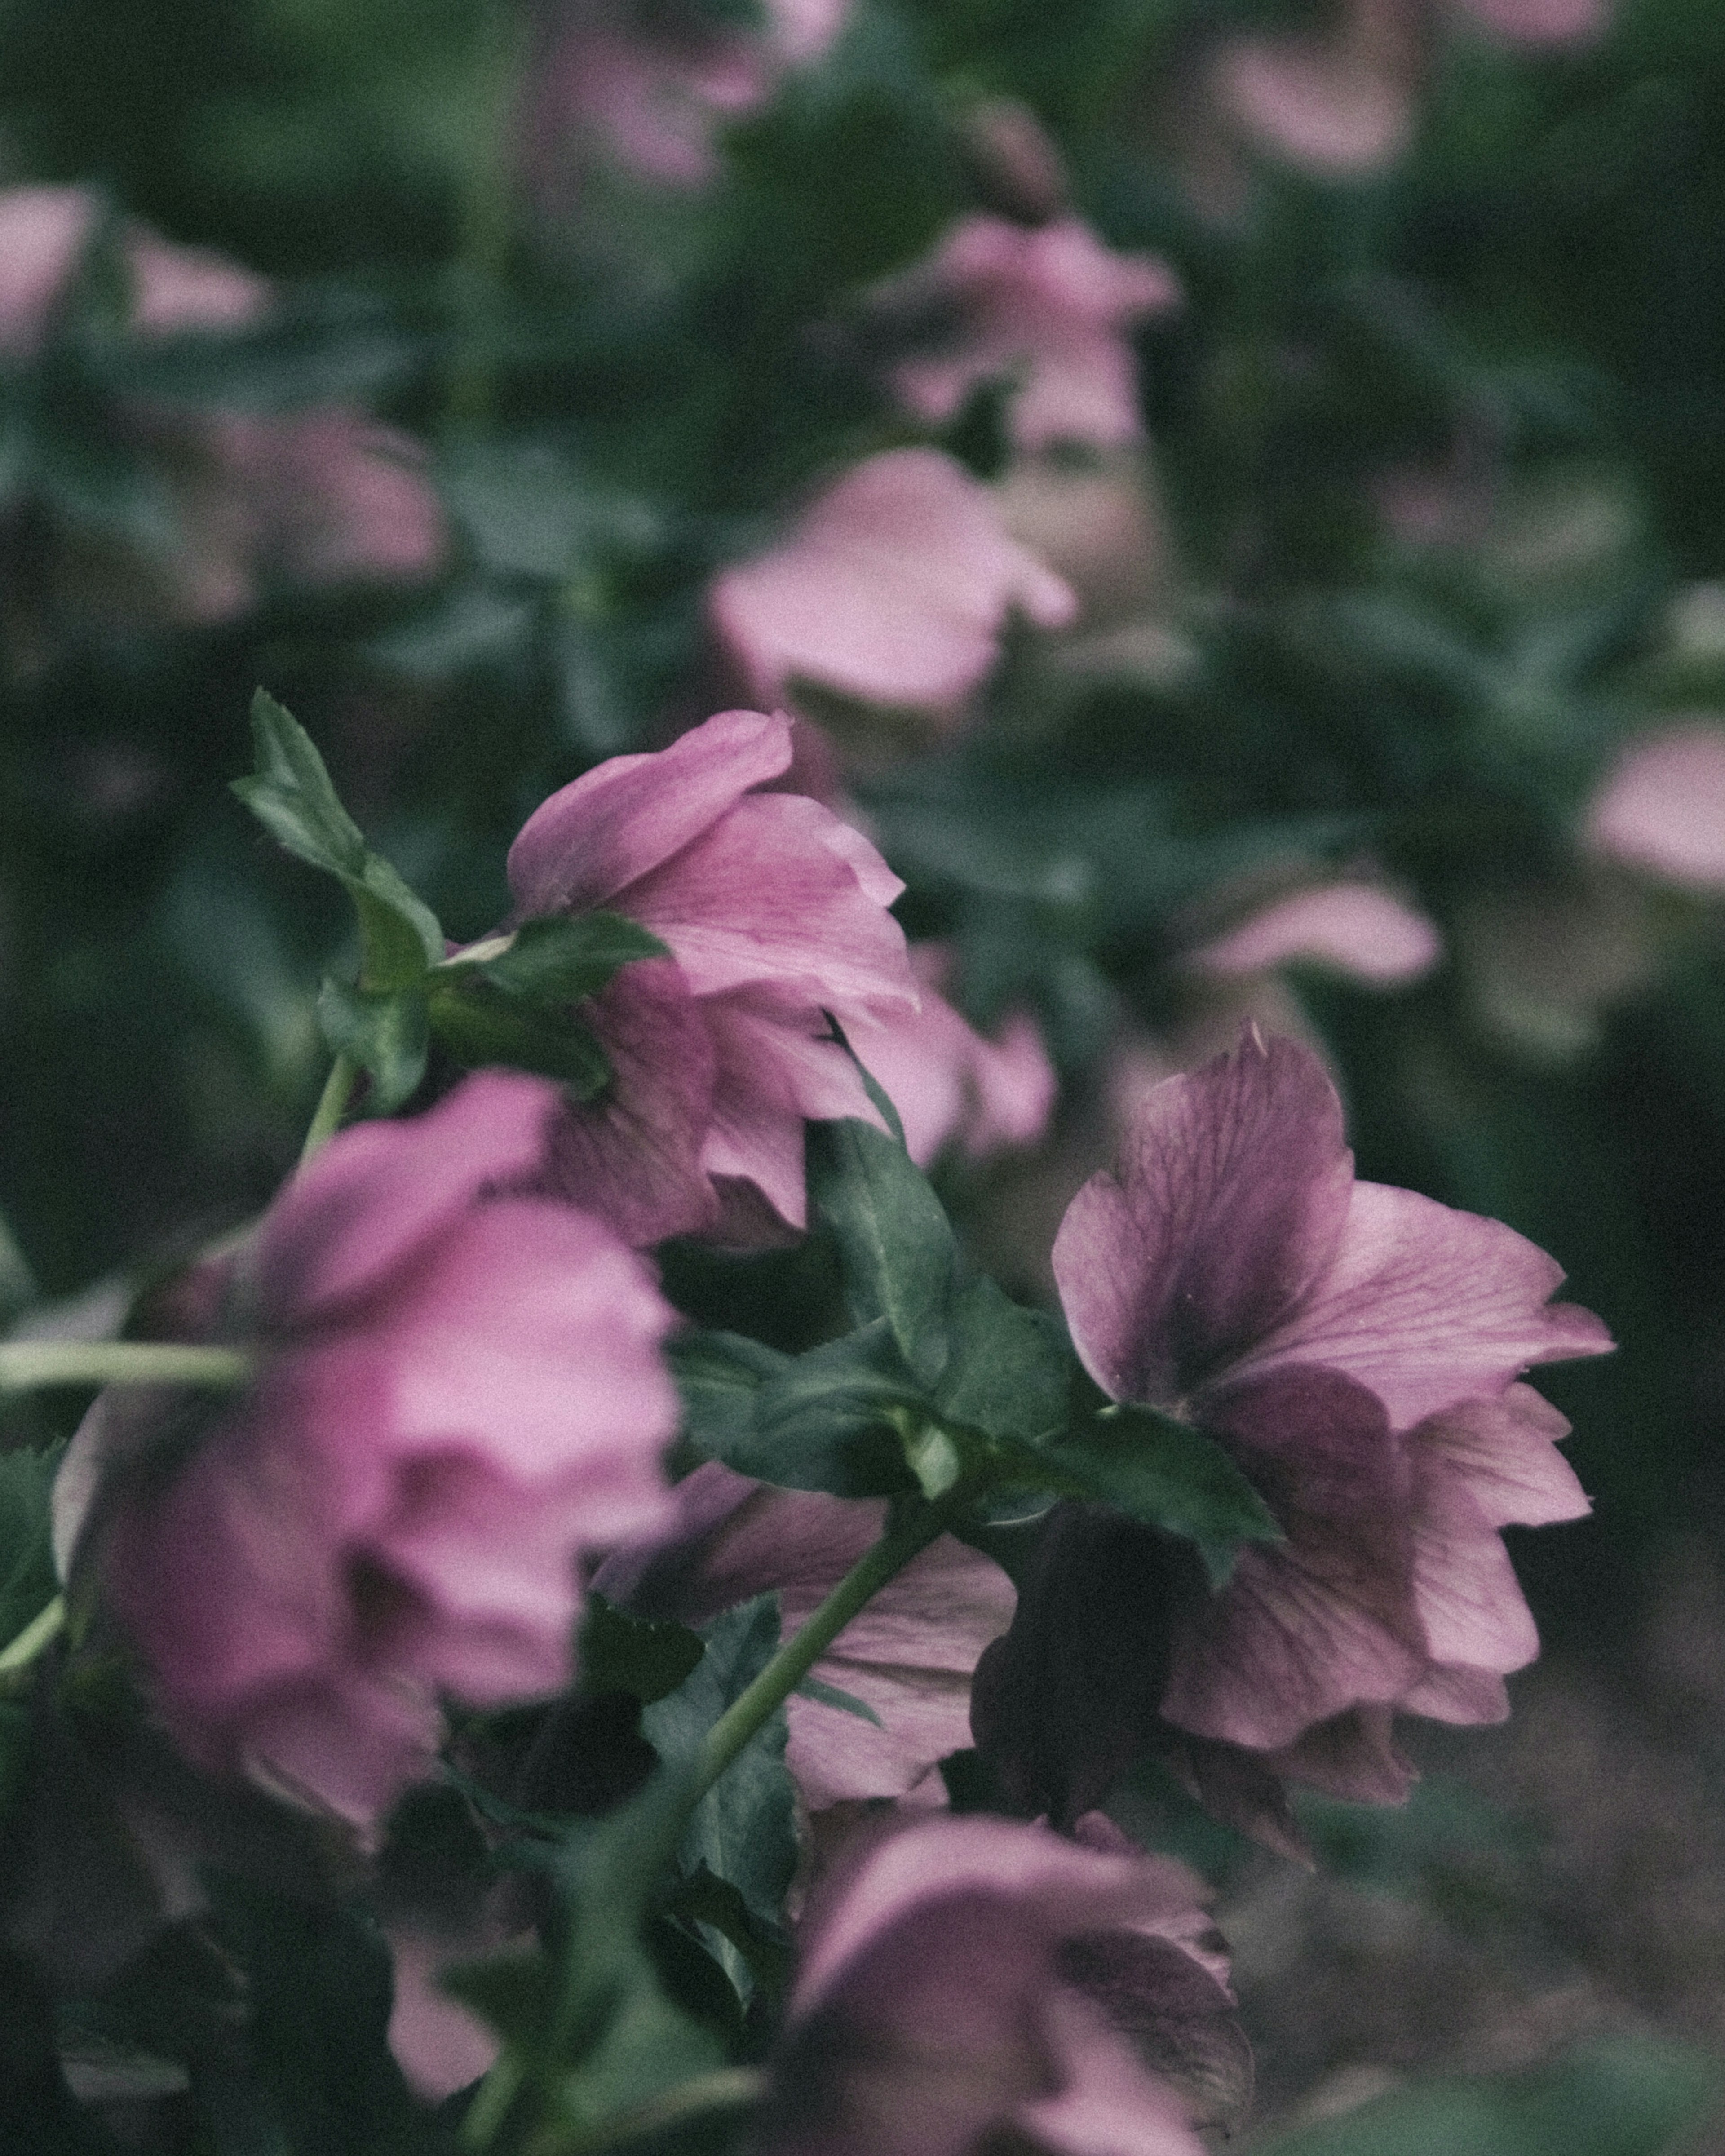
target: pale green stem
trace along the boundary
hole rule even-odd
[[[65,1627],[67,1614],[64,1597],[57,1594],[0,1652],[0,1676],[6,1676],[23,1669],[47,1648]]]
[[[696,1763],[691,1805],[713,1784],[782,1702],[788,1699],[835,1639],[875,1594],[945,1529],[949,1514],[946,1507],[915,1499],[889,1522],[886,1533],[858,1561],[721,1717],[707,1734]]]
[[[153,1342],[23,1339],[0,1341],[0,1394],[58,1385],[105,1385],[111,1383],[178,1384],[224,1389],[241,1385],[250,1374],[250,1359],[244,1351],[228,1347]]]
[[[357,1072],[357,1064],[344,1053],[338,1053],[333,1062],[302,1147],[299,1165],[304,1167],[338,1129],[347,1106]]]

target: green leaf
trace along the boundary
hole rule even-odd
[[[701,1864],[684,1879],[668,1904],[670,1912],[690,1922],[710,1928],[731,1945],[746,1964],[755,1983],[777,1995],[787,1987],[792,1971],[792,1956],[778,1926],[765,1927],[754,1917],[740,1891]]]
[[[580,1638],[579,1669],[583,1690],[595,1693],[610,1691],[629,1693],[645,1702],[660,1701],[679,1688],[699,1664],[706,1650],[698,1635],[673,1620],[644,1619],[618,1608],[600,1594],[588,1595]]]
[[[261,688],[254,696],[250,714],[258,762],[254,775],[232,782],[233,790],[290,853],[339,879],[349,891],[359,916],[362,950],[361,986],[372,992],[410,987],[444,957],[444,937],[437,919],[389,863],[371,850],[337,796],[321,755],[302,726]]]
[[[943,1419],[964,1424],[995,1440],[1035,1440],[1060,1429],[1065,1422],[1075,1362],[1059,1322],[1045,1313],[1019,1307],[986,1276],[973,1280],[958,1293],[952,1307],[950,1361],[933,1399]]]
[[[884,1727],[878,1714],[865,1701],[812,1675],[805,1677],[795,1689],[796,1695],[853,1715],[878,1727]]]
[[[23,1447],[0,1455],[0,1649],[3,1649],[53,1599],[59,1587],[51,1551],[50,1497],[54,1480],[64,1450],[63,1443],[39,1453]]]
[[[764,1382],[792,1366],[794,1358],[740,1334],[714,1331],[684,1332],[665,1342],[665,1352],[676,1381],[682,1404],[684,1434],[706,1456],[731,1463],[734,1450],[751,1442],[756,1399]]]
[[[507,949],[480,968],[492,983],[509,994],[537,1004],[567,1004],[578,1001],[602,989],[624,964],[639,959],[670,955],[664,942],[637,922],[602,910],[573,916],[552,916],[531,918],[518,927]]]
[[[499,989],[475,973],[470,976],[441,975],[434,978],[428,1004],[430,1030],[458,1060],[472,1068],[501,1064],[557,1081],[583,1101],[596,1098],[609,1085],[613,1073],[608,1058],[593,1030],[570,1009],[547,1009]]]
[[[1718,2094],[1720,2077],[1715,2063],[1695,2051],[1650,2039],[1619,2035],[1580,2046],[1555,2061],[1513,2074],[1436,2079],[1402,2089],[1337,2118],[1320,2122],[1264,2143],[1264,2156],[1660,2156],[1694,2128]]]
[[[426,996],[416,988],[369,992],[326,977],[316,1003],[320,1026],[332,1052],[346,1055],[372,1075],[372,1086],[368,1105],[373,1113],[387,1116],[412,1096],[424,1074],[429,1045]]]
[[[1066,1480],[1068,1487],[1112,1506],[1129,1517],[1183,1537],[1197,1543],[1214,1585],[1225,1584],[1240,1543],[1250,1541],[1276,1542],[1282,1532],[1260,1496],[1220,1447],[1200,1431],[1150,1409],[1127,1404],[1106,1411],[1056,1443],[1034,1447],[1034,1459]]]
[[[851,1312],[860,1327],[884,1317],[911,1372],[927,1387],[940,1380],[947,1359],[947,1318],[956,1286],[957,1256],[955,1238],[937,1198],[901,1145],[885,1132],[853,1118],[809,1125],[807,1156],[810,1204],[837,1235]]]

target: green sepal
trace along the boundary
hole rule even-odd
[[[345,1055],[371,1075],[372,1087],[367,1104],[374,1114],[388,1115],[412,1096],[424,1074],[429,1049],[428,1005],[424,993],[414,988],[367,992],[326,976],[320,989],[316,1009],[321,1029],[332,1053]]]
[[[855,1118],[809,1124],[806,1147],[809,1204],[837,1237],[850,1310],[859,1327],[884,1317],[911,1372],[925,1388],[937,1384],[948,1361],[947,1321],[958,1276],[957,1241],[938,1199],[898,1140]]]
[[[1192,1426],[1147,1407],[1127,1404],[1108,1409],[1053,1443],[1036,1446],[1026,1463],[1055,1475],[1069,1493],[1085,1495],[1113,1507],[1130,1517],[1187,1538],[1198,1545],[1213,1586],[1225,1585],[1242,1543],[1283,1540],[1282,1532],[1259,1493],[1217,1443]]]
[[[436,917],[388,861],[371,850],[335,791],[321,756],[304,728],[261,687],[254,695],[250,712],[258,765],[254,775],[232,782],[232,789],[290,853],[340,880],[348,890],[358,913],[362,939],[361,986],[372,993],[410,987],[444,957],[444,938]]]

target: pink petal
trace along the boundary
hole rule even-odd
[[[97,207],[94,191],[79,187],[23,187],[0,191],[0,352],[23,356],[36,351],[45,332],[50,313],[73,274],[94,224]]]
[[[1583,1517],[1591,1507],[1572,1469],[1555,1447],[1570,1431],[1567,1419],[1530,1386],[1517,1383],[1497,1400],[1465,1400],[1420,1424],[1409,1435],[1415,1460],[1428,1459],[1462,1482],[1491,1526],[1547,1524]]]
[[[1558,44],[1590,39],[1602,33],[1611,16],[1611,0],[1456,0],[1458,4],[1482,24],[1509,39],[1532,44]]]
[[[1004,617],[1014,606],[1045,628],[1071,620],[1077,603],[1069,588],[1004,533],[988,490],[937,450],[919,448],[890,451],[859,464],[814,500],[780,547],[721,573],[711,588],[710,611],[721,638],[762,697],[776,699],[799,678],[886,706],[946,706],[963,698],[992,668]]]
[[[1585,841],[1596,852],[1701,891],[1725,891],[1725,725],[1694,721],[1646,734],[1627,749],[1592,803],[1586,819]]]
[[[1091,1373],[1114,1398],[1167,1404],[1266,1335],[1329,1265],[1347,1214],[1353,1159],[1343,1143],[1341,1106],[1322,1065],[1307,1048],[1283,1038],[1266,1044],[1252,1032],[1232,1054],[1156,1087],[1135,1106],[1119,1178],[1104,1173],[1086,1183],[1070,1205],[1054,1245],[1053,1268],[1076,1346]],[[1335,1359],[1301,1348],[1303,1362]]]
[[[1307,1729],[1291,1745],[1263,1757],[1264,1766],[1292,1780],[1349,1802],[1394,1804],[1404,1802],[1419,1775],[1393,1743],[1393,1712],[1387,1707],[1363,1705]],[[1397,1703],[1408,1709],[1409,1697]]]
[[[509,851],[508,877],[518,916],[529,917],[608,906],[619,891],[660,865],[711,828],[751,788],[781,774],[792,760],[789,726],[784,717],[728,711],[704,721],[661,752],[613,757],[547,798],[526,822]]]
[[[1296,893],[1256,913],[1245,923],[1194,953],[1187,963],[1193,970],[1226,979],[1264,972],[1292,961],[1317,963],[1368,984],[1385,986],[1417,979],[1441,957],[1441,940],[1433,922],[1379,885],[1342,883]]]
[[[1403,1430],[1461,1399],[1497,1394],[1532,1364],[1605,1352],[1611,1343],[1601,1321],[1578,1306],[1547,1301],[1564,1276],[1553,1260],[1504,1224],[1450,1209],[1413,1193],[1363,1182],[1355,1186],[1341,1245],[1322,1279],[1295,1309],[1239,1362],[1241,1373],[1269,1371],[1291,1363],[1321,1363],[1353,1377],[1382,1399],[1395,1427]]]
[[[393,1962],[393,2005],[388,2027],[388,2045],[412,2089],[428,2102],[439,2102],[487,2072],[499,2050],[498,2039],[468,2010],[442,1989],[437,1979],[444,1968],[473,1956],[468,1943],[447,1943],[431,1933],[403,1924],[391,1924],[386,1928]]]
[[[1292,35],[1244,38],[1224,49],[1216,64],[1214,77],[1219,102],[1242,133],[1256,146],[1327,177],[1343,178],[1376,172],[1399,157],[1410,139],[1415,109],[1409,85],[1398,68],[1376,65],[1366,55],[1349,50],[1346,43]]]

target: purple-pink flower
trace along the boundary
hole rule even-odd
[[[804,1223],[803,1119],[874,1115],[854,1063],[831,1036],[827,1012],[847,1028],[915,1014],[919,1000],[902,933],[887,910],[901,887],[870,842],[827,808],[802,795],[753,791],[783,773],[792,759],[789,723],[783,717],[735,711],[716,716],[660,752],[614,757],[552,796],[528,819],[509,854],[508,873],[518,918],[608,909],[644,926],[667,945],[670,957],[634,962],[585,1008],[613,1062],[613,1083],[595,1103],[567,1106],[554,1125],[547,1174],[556,1191],[609,1219],[637,1246],[680,1232],[717,1232],[735,1241]]]
[[[1393,1710],[1471,1723],[1507,1713],[1502,1678],[1537,1653],[1534,1630],[1497,1534],[1502,1525],[1578,1517],[1587,1502],[1554,1445],[1568,1425],[1518,1378],[1532,1364],[1603,1352],[1606,1330],[1589,1312],[1548,1300],[1563,1276],[1552,1260],[1510,1229],[1400,1189],[1355,1180],[1336,1093],[1316,1055],[1298,1043],[1248,1034],[1235,1052],[1154,1089],[1137,1106],[1118,1172],[1093,1178],[1070,1205],[1055,1245],[1053,1265],[1076,1347],[1092,1376],[1114,1399],[1142,1404],[1197,1424],[1240,1465],[1269,1505],[1286,1539],[1242,1548],[1228,1584],[1212,1593],[1185,1553],[1144,1529],[1071,1522],[1059,1530],[1070,1553],[1020,1604],[1019,1620],[979,1679],[980,1721],[1024,1758],[1045,1741],[1026,1732],[1025,1692],[1057,1641],[1041,1638],[1055,1610],[1114,1609],[1114,1638],[1088,1655],[1101,1694],[1138,1688],[1128,1712],[1142,1748],[1158,1736],[1154,1717],[1203,1746],[1243,1748],[1265,1767],[1366,1797],[1406,1788],[1387,1741]],[[1077,1569],[1091,1577],[1090,1602],[1075,1592]]]
[[[991,1559],[943,1535],[880,1589],[816,1664],[813,1675],[870,1708],[875,1722],[814,1697],[789,1700],[788,1764],[811,1812],[847,1799],[904,1797],[918,1805],[945,1802],[937,1763],[969,1745],[970,1677],[983,1650],[1008,1626],[1015,1599],[1009,1579]],[[708,1462],[675,1486],[676,1522],[670,1532],[608,1558],[593,1578],[594,1589],[639,1614],[696,1624],[766,1591],[778,1590],[783,1634],[796,1630],[883,1532],[886,1504],[768,1486]]]
[[[366,1825],[431,1763],[441,1692],[479,1707],[545,1696],[569,1682],[582,1554],[659,1528],[671,1512],[660,1460],[679,1419],[675,1390],[657,1349],[674,1317],[640,1261],[602,1221],[547,1199],[493,1195],[523,1178],[542,1155],[555,1089],[512,1074],[477,1075],[420,1118],[362,1125],[336,1137],[287,1185],[243,1250],[201,1281],[209,1337],[246,1348],[254,1368],[236,1400],[113,1387],[95,1403],[69,1450],[55,1488],[56,1545],[63,1572],[91,1576],[138,1655],[162,1718],[187,1755],[217,1774],[252,1774]]]
[[[800,680],[870,703],[952,714],[992,669],[1007,615],[1016,608],[1040,627],[1064,627],[1076,616],[1077,601],[1066,584],[1004,531],[991,491],[945,454],[927,447],[891,450],[857,465],[815,496],[776,548],[721,572],[710,592],[709,615],[724,651],[763,703],[783,701]]]
[[[1032,228],[983,213],[961,219],[930,259],[894,280],[879,296],[887,306],[938,311],[956,317],[945,344],[901,362],[893,371],[893,384],[910,409],[937,425],[954,416],[978,383],[1015,368],[1023,375],[1011,408],[1011,436],[1019,448],[1034,452],[1065,441],[1108,449],[1141,436],[1136,366],[1128,334],[1137,320],[1175,305],[1180,289],[1171,270],[1153,256],[1114,254],[1079,219],[1068,214]]]
[[[194,622],[223,621],[252,605],[265,586],[422,578],[439,566],[447,542],[442,515],[413,443],[345,406],[268,417],[134,400],[109,414],[116,431],[151,472],[172,506],[179,529],[170,544],[152,556],[110,536],[83,531],[55,536],[40,570],[51,629],[54,613]],[[83,187],[19,187],[0,195],[0,352],[28,357],[50,339],[99,220],[96,193]],[[129,283],[126,327],[137,340],[240,328],[266,318],[272,300],[266,281],[213,254],[172,245],[136,223],[125,227],[121,249]]]
[[[1598,855],[1697,891],[1725,891],[1725,725],[1707,719],[1693,719],[1649,732],[1630,742],[1587,808],[1585,842]]]
[[[1064,1840],[1040,1827],[973,1816],[922,1820],[849,1856],[819,1885],[802,1931],[800,1961],[754,2143],[768,2156],[955,2156],[1003,2145],[1086,2156],[1199,2156],[1194,2126],[1235,2109],[1249,2071],[1216,1937],[1198,1903],[1197,1882],[1177,1863],[1132,1852],[1097,1819],[1098,1848]]]

